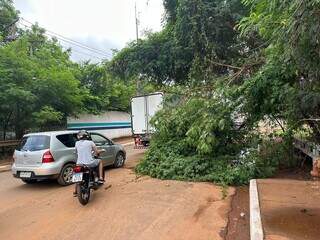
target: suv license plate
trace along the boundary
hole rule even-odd
[[[73,183],[78,182],[82,181],[83,175],[83,173],[74,173],[72,178],[72,182],[75,182]]]
[[[30,178],[31,176],[31,172],[20,172],[20,177],[23,178]]]

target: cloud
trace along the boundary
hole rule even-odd
[[[17,9],[18,9],[22,12],[28,14],[26,13],[30,13],[34,12],[34,8],[32,6],[28,1],[24,0],[14,0],[14,4],[16,8]]]
[[[161,30],[161,21],[163,14],[162,0],[89,0],[14,0],[15,7],[20,11],[22,17],[34,23],[38,22],[40,26],[69,38],[79,41],[94,48],[98,48],[111,53],[111,48],[116,48],[121,49],[129,42],[136,39],[135,28],[135,19],[134,6],[136,1],[139,14],[140,23],[139,28],[141,32],[145,29],[150,29],[153,31],[157,31]],[[72,58],[76,60],[83,58],[80,53],[76,53],[75,51],[81,51],[91,55],[90,51],[74,47],[74,52]],[[92,59],[98,60],[94,56]],[[64,45],[68,44],[60,42]]]

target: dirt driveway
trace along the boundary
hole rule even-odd
[[[13,240],[25,239],[73,239],[144,240],[165,240],[169,239],[198,240],[217,240],[222,239],[221,234],[222,229],[227,225],[227,215],[230,204],[230,196],[222,201],[222,193],[220,188],[212,184],[202,183],[192,183],[172,181],[162,181],[145,177],[137,177],[132,170],[137,161],[143,156],[143,150],[134,150],[132,146],[128,146],[128,160],[125,168],[107,170],[108,184],[93,193],[92,198],[87,206],[80,205],[77,199],[72,197],[73,186],[61,187],[54,182],[39,183],[34,185],[26,185],[19,180],[13,178],[9,172],[0,173],[0,239]],[[234,189],[229,189],[229,196],[233,193]]]

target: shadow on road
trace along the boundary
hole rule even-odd
[[[52,189],[63,188],[68,186],[62,186],[58,184],[56,180],[43,180],[35,183],[29,184],[28,184],[21,182],[21,185],[15,187],[16,189],[23,190],[34,190],[38,191]]]

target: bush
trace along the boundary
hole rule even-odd
[[[142,161],[136,168],[137,173],[144,175],[149,175],[154,178],[178,180],[197,181],[206,181],[224,185],[243,185],[248,183],[252,178],[264,178],[273,176],[279,168],[279,166],[288,166],[288,162],[284,161],[284,156],[288,156],[287,143],[276,144],[269,141],[263,144],[260,151],[256,148],[247,150],[236,156],[223,155],[212,158],[208,157],[202,157],[198,155],[184,156],[178,153],[170,147],[159,147],[155,144],[152,144],[145,157]]]
[[[263,178],[273,176],[280,165],[286,163],[290,156],[288,153],[291,145],[286,140],[280,143],[276,143],[272,140],[265,140],[262,142],[258,137],[249,135],[249,131],[242,131],[236,130],[235,124],[232,120],[233,110],[231,106],[225,102],[220,102],[216,100],[209,102],[197,99],[190,99],[181,106],[171,109],[165,109],[158,113],[155,119],[153,119],[157,130],[145,157],[136,168],[137,173],[144,175],[149,175],[154,178],[193,181],[207,181],[225,185],[240,185],[247,184],[251,178]],[[282,156],[288,156],[286,159]]]

